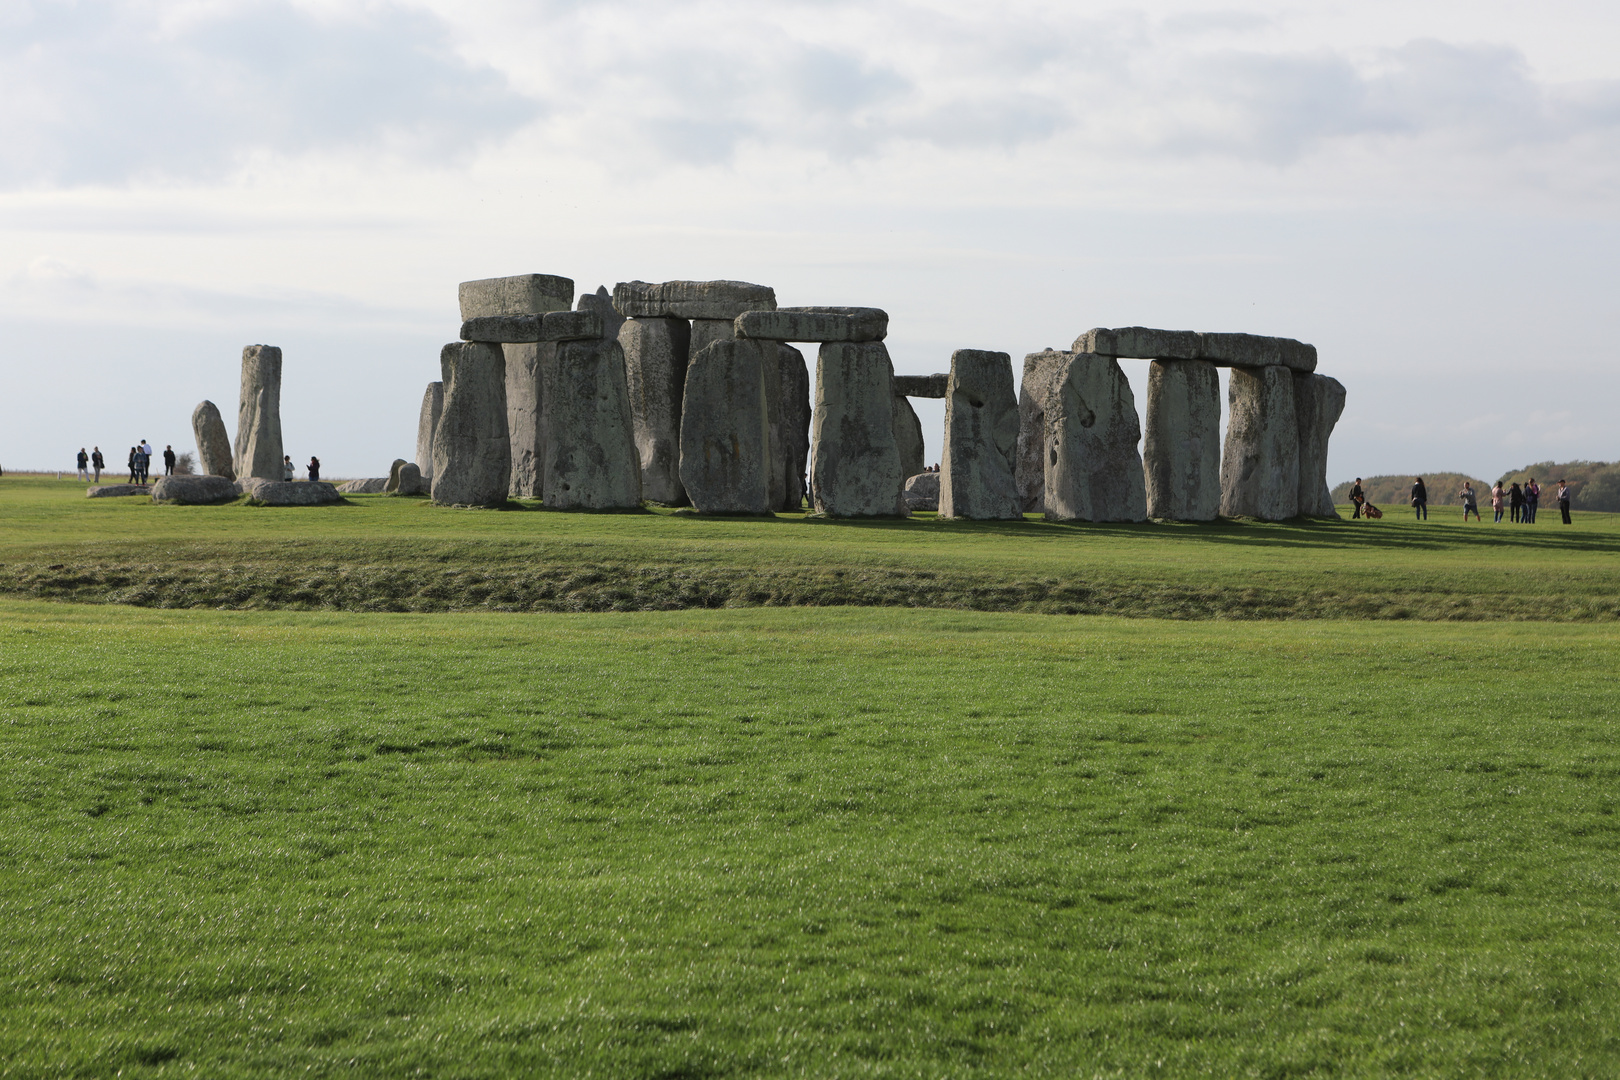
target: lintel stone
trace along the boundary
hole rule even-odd
[[[573,311],[562,310],[539,315],[491,316],[475,318],[464,321],[460,335],[462,340],[509,344],[535,343],[546,341],[590,340],[605,337],[604,320],[599,312],[593,310]]]
[[[942,399],[946,397],[948,391],[949,373],[937,373],[928,375],[897,375],[893,377],[893,392],[899,396]]]
[[[771,287],[738,281],[719,280],[706,282],[674,281],[659,283],[636,281],[616,283],[613,293],[613,306],[626,317],[675,317],[691,319],[731,319],[750,311],[771,311],[776,309],[775,293]]]
[[[559,276],[540,274],[522,274],[512,276],[461,282],[458,289],[460,310],[463,320],[492,316],[535,315],[556,311],[567,311],[573,304],[574,280]]]
[[[860,342],[881,340],[887,335],[888,315],[882,309],[854,307],[793,307],[761,311],[748,311],[735,319],[735,337],[792,342]]]

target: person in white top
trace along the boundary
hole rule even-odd
[[[296,471],[289,454],[285,455],[283,463],[282,478],[284,482],[292,482],[295,478]]]
[[[1563,523],[1567,525],[1572,523],[1570,513],[1570,490],[1565,480],[1560,479],[1558,488],[1557,495]]]

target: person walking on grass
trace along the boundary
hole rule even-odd
[[[295,475],[296,471],[289,455],[284,455],[282,471],[282,480],[285,482],[291,482],[295,480]]]
[[[139,452],[138,447],[132,446],[129,451],[128,460],[129,473],[130,473],[129,483],[136,484],[139,473]]]
[[[1559,479],[1558,484],[1557,497],[1562,517],[1562,522],[1567,525],[1572,523],[1570,513],[1570,490],[1565,480]]]
[[[1411,492],[1411,503],[1414,509],[1416,517],[1420,520],[1427,520],[1427,496],[1426,487],[1421,477],[1416,477]]]
[[[88,481],[89,477],[88,472],[89,456],[83,447],[77,452],[77,474],[80,481]]]
[[[1499,480],[1491,489],[1491,501],[1494,513],[1493,523],[1500,523],[1503,516],[1505,492]]]
[[[1468,521],[1468,515],[1472,511],[1477,523],[1483,521],[1477,508],[1476,494],[1469,481],[1465,481],[1461,493],[1462,503],[1464,511],[1464,522]]]
[[[1515,482],[1510,486],[1509,497],[1510,523],[1520,523],[1523,515],[1523,494],[1519,484]]]
[[[165,475],[174,475],[177,456],[173,450],[171,445],[166,445],[163,456],[165,464]]]
[[[1362,485],[1362,478],[1357,477],[1348,497],[1353,507],[1352,518],[1363,518],[1363,507],[1365,503],[1365,495]]]
[[[1525,487],[1525,508],[1524,519],[1525,523],[1535,524],[1539,503],[1540,487],[1532,476]]]
[[[141,483],[146,485],[149,481],[151,462],[154,455],[153,449],[148,440],[142,438],[139,448],[141,455]]]
[[[93,449],[91,457],[91,462],[94,472],[94,483],[99,483],[100,475],[105,466],[104,457],[98,446]]]

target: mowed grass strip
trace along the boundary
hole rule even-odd
[[[614,515],[559,513],[516,502],[508,512],[439,509],[420,499],[354,495],[345,506],[305,508],[153,506],[145,497],[89,501],[77,483],[0,479],[0,593],[16,597],[186,608],[388,611],[625,611],[752,606],[890,606],[1183,618],[1298,618],[1614,620],[1620,616],[1620,515],[1584,515],[1567,528],[1550,512],[1538,526],[1463,524],[1453,508],[1436,508],[1431,522],[1419,523],[1395,508],[1384,521],[1119,525],[941,521],[929,514],[902,521],[822,521],[797,515],[719,520],[665,512]]]
[[[0,601],[0,1075],[508,1075],[1611,1076],[1620,1071],[1620,748],[1616,744],[1620,634],[1602,625],[1181,622],[871,609],[555,616],[169,612]]]

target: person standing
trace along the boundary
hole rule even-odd
[[[1500,523],[1503,515],[1505,493],[1501,482],[1499,481],[1491,488],[1491,498],[1494,514],[1493,523]]]
[[[166,444],[166,447],[163,456],[165,464],[165,475],[174,475],[177,456],[173,450],[171,445]]]
[[[1532,476],[1525,487],[1525,510],[1524,519],[1526,523],[1535,523],[1539,504],[1540,487]]]
[[[1523,494],[1519,484],[1515,482],[1511,484],[1508,497],[1509,503],[1510,523],[1520,523],[1523,515]]]
[[[1415,512],[1415,516],[1420,520],[1427,520],[1427,496],[1426,487],[1421,477],[1416,477],[1411,492],[1411,502]]]
[[[130,474],[129,483],[133,484],[137,483],[139,472],[139,450],[138,446],[132,446],[129,451],[128,462],[129,470]]]
[[[284,482],[291,482],[295,480],[295,467],[291,460],[290,455],[284,455],[282,474],[282,478]]]
[[[308,464],[308,481],[319,481],[320,465],[319,458],[313,455]]]
[[[1363,507],[1365,503],[1365,495],[1362,485],[1362,478],[1357,477],[1349,495],[1353,507],[1352,518],[1354,519],[1363,517]]]
[[[1557,495],[1563,523],[1567,525],[1572,523],[1570,512],[1570,490],[1565,480],[1559,479]]]
[[[104,457],[98,446],[93,449],[91,457],[91,462],[94,472],[94,482],[99,483],[100,475],[105,465]]]
[[[77,452],[77,472],[78,478],[82,481],[88,481],[89,477],[88,472],[89,456],[83,447]]]
[[[149,441],[143,438],[139,446],[141,457],[141,483],[146,484],[149,480],[150,468],[153,455],[153,449]]]
[[[1465,481],[1461,493],[1465,524],[1471,511],[1477,522],[1483,522],[1477,507],[1476,494],[1469,481]]]

